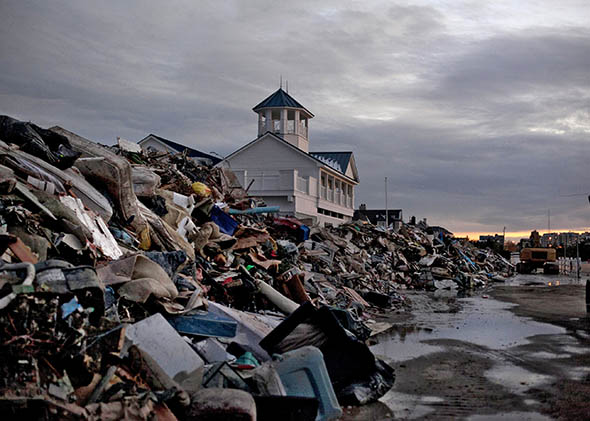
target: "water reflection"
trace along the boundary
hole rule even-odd
[[[527,338],[535,335],[546,334],[562,334],[566,332],[563,328],[544,323],[540,323],[527,318],[517,316],[508,310],[515,305],[477,297],[459,300],[464,305],[463,309],[456,313],[433,313],[416,315],[417,320],[415,324],[398,326],[391,332],[379,337],[379,343],[372,346],[373,352],[391,361],[402,361],[444,350],[433,340],[442,339],[451,339],[474,343],[493,349],[503,349],[528,343]]]
[[[578,278],[575,276],[570,276],[561,274],[557,275],[531,274],[518,274],[506,280],[506,285],[517,286],[545,286],[554,287],[564,285],[585,285],[587,276]]]

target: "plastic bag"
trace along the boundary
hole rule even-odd
[[[42,159],[60,169],[65,169],[71,167],[80,154],[72,149],[68,139],[59,134],[27,122],[20,121],[7,116],[0,116],[0,138],[9,143],[13,143],[17,145],[24,151]]]
[[[211,196],[211,189],[206,185],[200,182],[195,182],[192,184],[192,188],[195,193],[196,194],[200,197],[207,197]]]

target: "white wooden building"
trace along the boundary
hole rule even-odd
[[[352,152],[309,152],[309,120],[315,116],[281,88],[252,109],[258,116],[258,137],[225,158],[219,165],[229,165],[245,188],[254,196],[262,197],[269,206],[280,206],[281,215],[312,219],[321,225],[328,223],[335,225],[351,220],[354,212],[354,202],[355,188],[360,181]]]

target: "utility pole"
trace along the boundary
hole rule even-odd
[[[386,217],[385,215],[386,228],[388,231],[389,226],[388,209],[388,188],[387,183],[388,179],[386,176],[384,181],[385,185],[385,209]]]
[[[580,235],[578,232],[578,236],[576,238],[576,278],[579,283],[580,279]]]

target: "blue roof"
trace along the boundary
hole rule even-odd
[[[332,168],[344,174],[345,174],[349,164],[352,152],[310,152],[309,154]]]
[[[313,117],[312,113],[304,107],[296,100],[281,88],[280,88],[253,108],[253,111],[257,111],[264,108],[279,108],[283,107],[298,108],[303,110]]]
[[[188,156],[192,158],[204,158],[208,159],[212,161],[212,165],[215,165],[223,160],[218,157],[199,151],[178,143],[156,135],[151,134],[146,137],[152,136],[162,142],[166,144],[176,150],[183,152],[185,149],[188,150]]]

